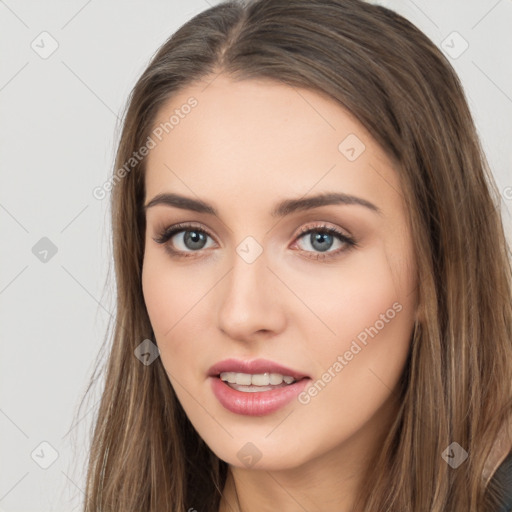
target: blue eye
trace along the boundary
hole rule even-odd
[[[185,247],[183,248],[179,248],[169,247],[171,251],[177,253],[190,251],[195,252],[205,248],[207,239],[209,236],[207,232],[199,228],[197,228],[192,225],[179,224],[166,229],[157,239],[156,237],[155,241],[160,244],[164,244],[173,238],[177,239],[179,244]]]
[[[305,251],[314,253],[307,257],[310,257],[316,259],[324,259],[333,257],[357,245],[356,242],[351,238],[335,228],[326,226],[325,225],[312,227],[301,230],[301,233],[297,240],[305,239],[314,250],[315,251]],[[330,250],[337,239],[341,246],[335,251]]]
[[[323,225],[310,227],[301,230],[295,241],[305,239],[313,250],[305,249],[301,249],[301,252],[308,254],[306,257],[319,260],[337,256],[338,254],[356,246],[355,240],[333,227]],[[158,237],[153,239],[160,244],[166,244],[166,248],[172,257],[189,257],[194,256],[202,250],[210,248],[212,244],[208,245],[208,240],[213,238],[203,229],[190,224],[178,224],[165,229]],[[330,250],[337,240],[341,246],[334,250]],[[173,244],[168,243],[174,238]]]

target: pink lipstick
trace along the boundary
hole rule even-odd
[[[251,361],[228,359],[213,365],[208,372],[211,381],[212,391],[223,407],[232,412],[238,414],[253,416],[260,416],[273,413],[291,402],[304,388],[311,379],[303,373],[268,360],[259,359]]]

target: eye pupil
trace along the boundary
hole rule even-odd
[[[184,242],[189,249],[202,249],[206,241],[206,237],[204,233],[197,231],[186,231],[184,237]],[[192,242],[192,247],[187,243]]]
[[[332,245],[333,241],[333,235],[326,233],[317,233],[311,235],[311,243],[314,248],[320,251],[325,251],[329,249]],[[317,242],[321,244],[319,246],[315,245]],[[325,243],[327,238],[328,241],[327,246]]]

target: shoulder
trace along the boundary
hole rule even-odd
[[[512,512],[512,451],[510,451],[504,460],[499,466],[494,473],[491,480],[500,490],[501,498],[500,507],[496,512]]]
[[[512,419],[504,422],[499,432],[484,466],[483,477],[486,487],[492,488],[492,494],[496,493],[499,497],[499,507],[495,512],[512,512]]]

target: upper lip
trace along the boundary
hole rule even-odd
[[[208,376],[216,377],[225,372],[232,372],[250,374],[277,373],[286,376],[292,376],[296,381],[308,376],[298,371],[269,360],[259,359],[248,361],[233,359],[227,359],[214,364],[208,371]]]

